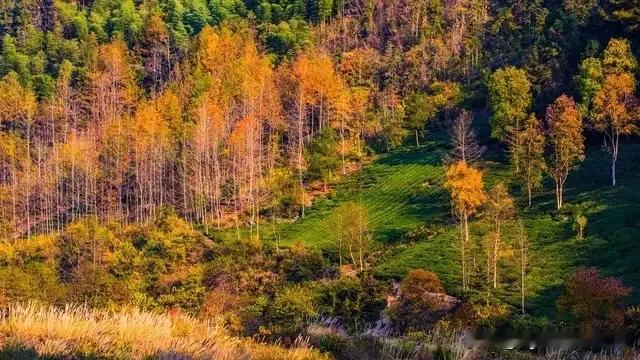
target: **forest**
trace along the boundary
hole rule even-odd
[[[0,2],[0,359],[139,359],[280,358],[303,359],[439,359],[632,358],[640,354],[634,343],[640,338],[640,252],[635,243],[640,236],[640,100],[637,82],[640,75],[640,3],[635,0],[17,0]],[[530,349],[529,343],[547,334],[568,334],[598,346]],[[479,350],[460,339],[470,334],[493,345]],[[522,349],[500,344],[513,337],[523,340]],[[628,346],[608,349],[615,339]]]

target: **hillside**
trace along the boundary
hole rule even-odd
[[[269,358],[327,357],[338,359],[470,359],[563,357],[548,348],[508,355],[504,338],[522,337],[521,350],[530,351],[528,342],[572,334],[581,338],[570,357],[610,356],[599,340],[625,339],[629,352],[614,355],[632,357],[640,351],[640,165],[640,2],[632,0],[0,0],[0,356],[94,358],[252,358],[264,350]],[[482,350],[468,344],[481,338],[492,346]],[[129,329],[141,333],[138,340],[122,335]]]
[[[304,218],[278,228],[281,244],[290,244],[296,241],[321,248],[330,249],[335,246],[336,236],[332,230],[331,215],[347,201],[361,202],[369,211],[370,228],[377,245],[385,257],[374,260],[376,274],[384,278],[401,278],[412,269],[421,268],[436,272],[449,291],[460,291],[459,265],[457,245],[459,230],[450,213],[446,191],[442,187],[443,166],[440,158],[449,150],[441,132],[421,147],[402,150],[385,155],[361,171],[338,183],[331,195],[316,202]],[[554,195],[549,182],[545,182],[545,188],[534,199],[533,207],[528,208],[525,200],[518,202],[518,211],[531,242],[531,270],[528,281],[532,285],[528,309],[534,314],[552,316],[556,310],[555,302],[560,294],[566,277],[578,267],[596,266],[604,270],[606,274],[619,277],[635,288],[640,288],[640,264],[635,260],[640,253],[634,242],[640,235],[640,210],[636,205],[640,200],[638,189],[640,172],[634,164],[640,161],[639,144],[625,142],[623,149],[625,155],[620,161],[620,183],[614,188],[608,186],[609,176],[606,152],[594,147],[587,153],[585,162],[569,177],[567,188],[567,208],[560,212],[556,212]],[[493,153],[486,156],[497,161],[483,161],[481,166],[485,171],[488,188],[500,181],[509,181],[509,166],[505,164],[502,150],[494,148]],[[577,239],[573,227],[573,214],[582,213],[588,220],[585,239]],[[435,233],[430,233],[404,240],[409,232],[422,226],[435,229]],[[506,288],[500,296],[516,307],[518,299],[513,288]],[[478,220],[472,227],[473,235],[479,239],[486,233],[486,225]],[[508,242],[514,243],[515,224],[505,234]],[[640,301],[640,292],[634,292],[634,302]],[[512,187],[517,194],[520,188]]]
[[[370,227],[375,234],[376,239],[382,243],[396,241],[405,233],[417,225],[432,222],[446,210],[446,199],[437,184],[441,179],[442,174],[441,157],[444,153],[443,142],[432,141],[416,150],[412,149],[400,150],[382,157],[359,172],[338,183],[331,194],[326,198],[317,200],[305,217],[293,223],[282,226],[279,230],[284,244],[290,244],[299,239],[307,244],[322,247],[331,246],[334,236],[331,227],[330,215],[335,208],[348,201],[362,202],[368,210]]]

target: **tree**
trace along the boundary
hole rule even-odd
[[[595,129],[605,134],[606,145],[611,156],[611,163],[612,185],[616,186],[616,164],[618,157],[620,136],[635,134],[639,131],[637,124],[640,119],[639,117],[638,99],[635,95],[635,80],[631,74],[627,73],[607,75],[606,79],[604,84],[597,94],[594,100],[594,107],[592,123]]]
[[[629,32],[637,33],[640,29],[640,4],[635,0],[605,0],[603,4],[605,18],[611,21],[623,24]]]
[[[340,161],[336,136],[334,130],[329,127],[325,127],[317,137],[311,141],[307,147],[305,156],[307,164],[307,172],[312,178],[322,180],[325,192],[327,189],[327,184],[333,177],[340,165]]]
[[[514,217],[515,211],[514,202],[503,183],[498,183],[488,194],[486,204],[486,216],[491,221],[493,229],[493,241],[490,250],[489,263],[486,265],[491,266],[493,288],[496,289],[498,284],[497,263],[500,255],[501,239],[501,232],[503,224]]]
[[[446,160],[449,162],[456,162],[460,161],[472,164],[481,158],[487,148],[478,144],[476,133],[472,126],[473,119],[473,115],[470,111],[462,110],[453,123],[450,136],[452,148],[451,152],[447,155]]]
[[[624,306],[625,300],[631,292],[631,289],[625,286],[620,279],[612,277],[603,277],[597,268],[585,268],[577,271],[570,276],[566,282],[565,292],[557,302],[558,307],[562,310],[572,314],[584,330],[620,330],[624,322]]]
[[[435,119],[439,112],[443,112],[447,116],[449,112],[457,108],[461,98],[461,90],[459,84],[455,83],[441,82],[435,82],[429,88],[429,93],[414,92],[408,95],[404,100],[405,118],[405,122],[407,129],[412,130],[415,134],[416,146],[419,146],[419,132],[423,131],[426,125],[431,121]]]
[[[528,198],[528,205],[531,206],[532,202],[532,193],[541,186],[543,175],[545,169],[544,152],[544,146],[545,140],[540,121],[536,118],[534,114],[531,114],[525,123],[523,129],[517,135],[519,138],[518,147],[513,150],[518,152],[517,157],[520,161],[521,165],[518,170],[517,175],[522,180],[523,186],[526,190]]]
[[[469,233],[468,220],[486,200],[486,196],[483,187],[482,172],[461,161],[450,166],[445,173],[445,187],[450,193],[452,204],[461,221],[461,253],[463,290],[468,290],[468,276],[466,262],[466,249],[470,238]]]
[[[518,131],[528,115],[532,100],[531,88],[531,84],[527,78],[525,71],[514,67],[507,67],[496,71],[491,76],[488,83],[489,101],[492,113],[491,120],[491,133],[494,138],[504,142],[508,142],[510,135]]]
[[[614,38],[609,41],[603,55],[603,67],[605,74],[634,73],[638,66],[637,60],[636,59],[632,52],[631,43],[626,39],[618,39]]]
[[[349,202],[334,211],[331,219],[332,227],[335,232],[336,246],[338,253],[340,266],[342,266],[342,259],[344,251],[346,250],[351,261],[354,266],[359,266],[360,271],[364,271],[364,259],[370,246],[371,238],[368,227],[368,212],[365,206],[359,203],[353,202]]]
[[[135,175],[137,184],[136,198],[138,202],[136,212],[138,222],[155,216],[156,209],[165,204],[165,184],[163,175],[167,165],[170,149],[170,130],[168,122],[163,118],[156,104],[141,104],[135,113],[133,126],[134,132],[133,143]]]
[[[32,132],[33,122],[36,111],[37,103],[35,95],[30,89],[23,86],[19,81],[16,74],[12,72],[0,81],[0,126],[6,126],[10,129],[17,129],[24,140],[25,148],[22,161],[22,171],[18,172],[16,162],[17,146],[18,142],[11,141],[9,147],[14,149],[8,153],[14,153],[8,158],[13,158],[12,172],[13,184],[12,196],[14,220],[18,218],[16,209],[18,200],[17,196],[18,184],[22,183],[24,192],[23,201],[24,210],[22,215],[27,222],[23,227],[27,235],[30,236],[32,224],[31,221],[31,192],[33,177],[31,165],[32,165]],[[23,229],[17,229],[20,235]],[[14,221],[14,226],[18,226]]]
[[[524,316],[525,313],[525,306],[526,284],[526,277],[528,269],[529,263],[529,239],[526,233],[524,226],[520,220],[519,222],[517,238],[518,237],[519,266],[520,278],[520,286],[521,307],[521,311]]]
[[[580,104],[582,109],[585,114],[590,114],[592,109],[594,98],[599,91],[604,80],[604,72],[602,62],[600,59],[591,57],[583,60],[580,64],[578,69],[578,73],[575,77],[579,92],[581,101]]]
[[[417,92],[408,95],[404,101],[405,103],[405,126],[414,133],[416,146],[419,146],[419,133],[424,130],[424,128],[428,120],[432,119],[438,110],[429,107],[428,98],[426,94]]]
[[[563,204],[563,198],[564,186],[568,177],[570,170],[574,168],[576,164],[584,159],[584,140],[581,114],[574,100],[566,95],[562,95],[552,104],[548,106],[546,113],[546,120],[548,128],[548,139],[547,143],[549,152],[547,156],[547,170],[554,180],[555,184],[556,201],[557,209],[561,208]]]
[[[583,22],[593,13],[599,0],[563,0],[563,6],[566,11],[572,14],[579,20]]]

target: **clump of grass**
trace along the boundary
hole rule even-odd
[[[294,348],[288,349],[229,336],[223,327],[213,323],[205,323],[184,315],[166,315],[143,312],[135,309],[119,312],[109,312],[90,309],[84,306],[44,307],[31,303],[9,306],[0,317],[0,354],[4,351],[15,351],[19,349],[36,354],[40,357],[93,357],[119,359],[269,359],[277,358],[290,359],[324,359],[321,354],[309,348],[303,343]]]

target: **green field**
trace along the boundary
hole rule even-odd
[[[441,188],[442,169],[440,165],[442,150],[438,142],[433,142],[426,146],[398,152],[385,156],[339,184],[329,197],[317,200],[304,219],[282,226],[280,230],[284,244],[299,240],[309,245],[321,247],[331,246],[334,238],[331,229],[330,213],[348,201],[358,201],[367,207],[369,218],[369,224],[377,240],[382,243],[391,243],[418,224],[437,221],[446,209],[443,202],[446,198]]]
[[[334,237],[331,228],[330,213],[348,201],[358,201],[365,205],[369,212],[370,228],[376,241],[375,274],[384,278],[400,278],[412,268],[424,268],[437,273],[449,291],[459,293],[459,272],[457,243],[458,229],[452,221],[447,194],[442,188],[443,167],[440,159],[446,150],[445,140],[435,139],[420,147],[402,150],[383,156],[357,173],[340,182],[328,197],[316,200],[304,219],[281,225],[277,229],[283,245],[301,241],[308,245],[326,249],[331,248]],[[608,155],[596,146],[591,146],[584,163],[570,174],[566,192],[566,206],[559,214],[556,210],[552,184],[547,180],[544,190],[537,195],[531,208],[527,208],[524,199],[518,199],[518,210],[531,242],[530,272],[528,276],[529,288],[529,308],[533,313],[550,314],[555,310],[555,300],[561,291],[563,282],[572,270],[581,266],[598,266],[607,274],[622,277],[625,282],[635,288],[640,286],[640,195],[640,172],[632,166],[640,160],[640,146],[625,143],[619,163],[619,185],[613,188],[609,185]],[[498,181],[509,183],[509,170],[499,149],[493,149],[493,160],[482,163],[488,188]],[[578,212],[587,217],[588,221],[585,240],[576,239],[572,219]],[[436,229],[432,235],[407,241],[404,235],[409,231],[423,225]],[[517,304],[517,289],[504,286],[499,295],[504,301]],[[479,218],[472,225],[472,236],[480,242],[486,227]],[[515,223],[505,229],[505,243],[513,242]],[[519,188],[512,186],[512,195],[519,196]],[[639,292],[634,292],[634,303],[640,300]],[[501,264],[506,270],[511,264]],[[507,274],[504,283],[511,280]]]

